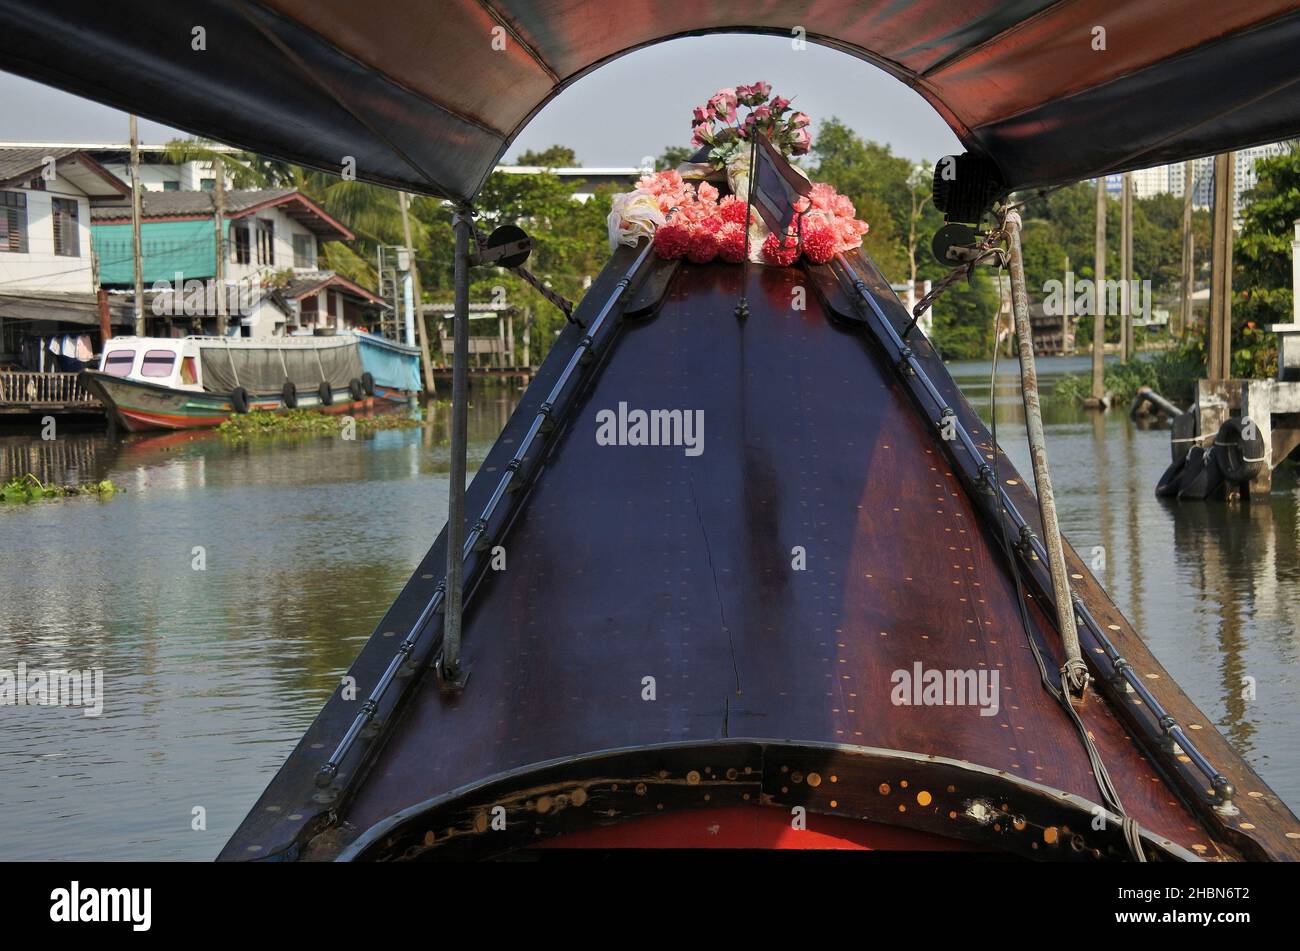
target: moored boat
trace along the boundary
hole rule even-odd
[[[334,413],[356,412],[372,406],[376,389],[374,378],[363,367],[359,340],[351,335],[337,336],[292,336],[255,339],[194,336],[176,338],[116,337],[106,343],[98,369],[82,371],[81,380],[103,403],[114,422],[129,431],[215,427],[233,415],[257,410],[274,412],[299,408]]]
[[[359,344],[363,370],[373,382],[373,395],[376,399],[397,403],[407,402],[422,390],[420,374],[420,352],[417,347],[399,343],[388,338],[358,330],[351,330],[350,334],[356,338]]]

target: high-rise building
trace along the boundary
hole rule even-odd
[[[1184,164],[1176,163],[1132,171],[1134,197],[1138,199],[1149,198],[1159,194],[1169,194],[1179,198],[1183,196],[1185,176]],[[1234,181],[1234,219],[1239,221],[1243,204],[1243,195],[1257,183],[1256,163],[1263,158],[1276,156],[1288,150],[1288,144],[1279,142],[1238,150],[1235,154]],[[1193,208],[1208,208],[1212,205],[1214,184],[1213,180],[1214,160],[1212,156],[1193,160]],[[1122,174],[1106,175],[1107,194],[1118,199],[1122,190]]]

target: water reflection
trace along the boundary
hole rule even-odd
[[[1182,502],[1157,499],[1152,490],[1170,459],[1168,428],[1134,425],[1123,412],[1092,413],[1049,399],[1045,404],[1045,429],[1063,531],[1086,560],[1104,554],[1104,566],[1096,571],[1110,593],[1176,680],[1293,808],[1300,807],[1300,753],[1292,737],[1300,724],[1300,684],[1294,673],[1300,661],[1300,599],[1294,595],[1300,576],[1300,492],[1293,469],[1278,469],[1270,497],[1250,503]],[[995,396],[1000,441],[1021,472],[1030,472],[1015,361],[1000,364]],[[988,364],[954,364],[953,371],[986,420],[989,412]],[[1043,360],[1039,370],[1046,382],[1063,372],[1088,372],[1086,359]]]
[[[37,434],[0,437],[0,478],[31,472],[47,482],[110,478],[126,491],[108,502],[79,499],[0,508],[0,667],[104,668],[105,708],[100,719],[53,707],[0,707],[0,816],[4,816],[0,858],[212,858],[299,737],[446,520],[448,458],[446,409],[439,407],[418,428],[359,434],[355,442],[322,435],[233,444],[214,433],[138,435],[115,440],[102,433],[75,433],[44,443]],[[474,389],[469,417],[470,471],[486,454],[518,396],[502,386]],[[190,829],[195,807],[206,809],[207,831]]]

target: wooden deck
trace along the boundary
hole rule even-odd
[[[69,414],[101,414],[104,406],[81,385],[76,373],[45,373],[26,371],[0,370],[0,415]]]

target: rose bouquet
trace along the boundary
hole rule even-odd
[[[694,109],[692,143],[697,146],[710,146],[709,159],[716,168],[725,168],[747,151],[747,145],[757,132],[764,135],[786,156],[807,154],[811,147],[810,119],[806,114],[792,109],[790,100],[772,94],[772,87],[766,82],[758,81],[751,85],[722,88],[704,104]],[[740,111],[742,107],[748,111],[742,118]]]

